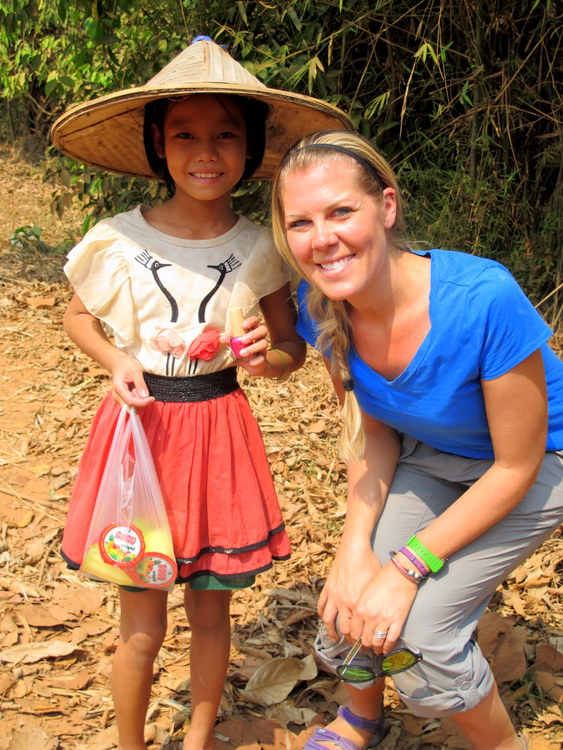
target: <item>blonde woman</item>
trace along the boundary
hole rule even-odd
[[[348,684],[349,704],[327,728],[316,730],[306,750],[356,750],[377,745],[385,733],[382,706],[381,656],[403,646],[423,655],[421,661],[393,678],[404,703],[419,717],[451,717],[477,750],[522,750],[526,738],[517,735],[500,698],[490,669],[472,634],[497,585],[547,537],[561,521],[563,501],[563,364],[546,343],[552,334],[508,272],[496,262],[467,254],[442,250],[414,251],[404,242],[402,201],[392,168],[369,142],[354,133],[327,131],[303,138],[286,154],[273,183],[273,228],[278,249],[303,277],[298,292],[299,309],[298,332],[324,354],[343,407],[342,454],[348,461],[349,499],[344,531],[318,605],[322,626],[316,642],[317,655],[326,668],[336,670],[357,638],[365,647],[355,658],[356,669],[372,679]]]

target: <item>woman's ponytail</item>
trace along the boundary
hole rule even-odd
[[[365,445],[365,436],[362,413],[355,394],[348,363],[351,334],[351,323],[345,302],[327,299],[315,286],[308,289],[308,310],[313,320],[318,322],[317,328],[318,332],[317,345],[320,350],[330,352],[331,366],[331,374],[341,379],[345,389],[345,396],[341,411],[343,423],[338,442],[340,456],[346,461],[358,460],[363,453]]]

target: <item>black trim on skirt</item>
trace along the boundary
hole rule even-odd
[[[197,402],[210,400],[230,394],[239,388],[235,367],[231,367],[217,372],[187,377],[167,377],[144,372],[143,375],[150,394],[159,402]]]

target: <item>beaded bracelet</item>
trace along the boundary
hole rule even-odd
[[[280,350],[276,349],[270,349],[271,352],[274,352],[279,355],[279,356],[281,360],[283,369],[280,375],[272,379],[277,380],[282,380],[284,377],[286,373],[287,369],[287,362],[284,356]]]
[[[421,583],[424,578],[418,571],[408,569],[403,567],[395,557],[396,553],[395,551],[390,551],[389,555],[391,561],[403,576],[407,578],[417,585]]]
[[[444,565],[445,561],[439,558],[429,550],[418,540],[416,536],[412,536],[410,540],[408,541],[406,546],[410,548],[413,552],[419,556],[422,561],[426,564],[432,573],[438,573]]]
[[[418,557],[407,547],[403,547],[398,551],[410,560],[424,577],[429,576],[430,572],[429,568],[422,563]]]

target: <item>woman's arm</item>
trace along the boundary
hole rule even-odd
[[[365,586],[373,579],[381,568],[381,563],[373,553],[371,540],[373,531],[384,506],[400,453],[400,438],[395,430],[363,413],[363,423],[366,437],[364,454],[360,460],[349,463],[347,468],[348,490],[347,509],[341,539],[325,584],[319,598],[318,611],[325,625],[328,634],[334,639],[338,637],[335,620],[338,615],[339,630],[345,635],[349,635],[352,612]],[[333,377],[333,384],[339,403],[343,403],[345,392],[339,377]],[[325,366],[331,371],[330,361],[325,357]]]
[[[112,388],[117,401],[140,409],[155,400],[149,394],[139,365],[133,358],[116,348],[109,340],[100,321],[88,311],[79,296],[75,292],[64,314],[63,323],[65,330],[71,339],[78,345],[80,349],[110,373],[112,377]]]
[[[495,454],[492,466],[442,514],[416,536],[431,552],[444,560],[489,529],[515,507],[535,480],[545,453],[547,421],[547,400],[542,355],[538,350],[506,374],[490,381],[483,381],[483,389],[490,431]],[[416,585],[407,580],[389,561],[364,591],[353,614],[351,633],[354,638],[363,635],[365,645],[372,644],[374,628],[389,632],[383,649],[386,653],[393,649],[416,594]],[[412,567],[407,559],[398,557],[406,567]],[[380,641],[375,647],[381,651]]]
[[[296,312],[291,295],[290,286],[287,284],[260,300],[260,305],[265,321],[265,325],[260,325],[258,319],[253,316],[244,321],[243,326],[249,332],[242,337],[243,342],[249,344],[240,353],[246,359],[238,364],[251,374],[279,379],[288,375],[302,366],[306,356],[306,344],[295,331]],[[271,348],[268,348],[266,336],[270,336]]]
[[[486,531],[515,507],[534,483],[545,454],[547,429],[547,397],[542,352],[538,350],[503,376],[482,383],[488,422],[494,449],[494,461],[490,469],[445,512],[417,536],[424,545],[440,558],[445,559]]]
[[[348,463],[348,496],[346,516],[340,543],[324,587],[319,598],[318,611],[330,637],[337,639],[335,620],[337,614],[340,631],[346,636],[351,634],[352,615],[364,589],[380,570],[382,563],[374,555],[371,541],[374,528],[384,507],[400,453],[400,441],[397,431],[364,414],[364,426],[366,437],[364,453],[360,461]]]

